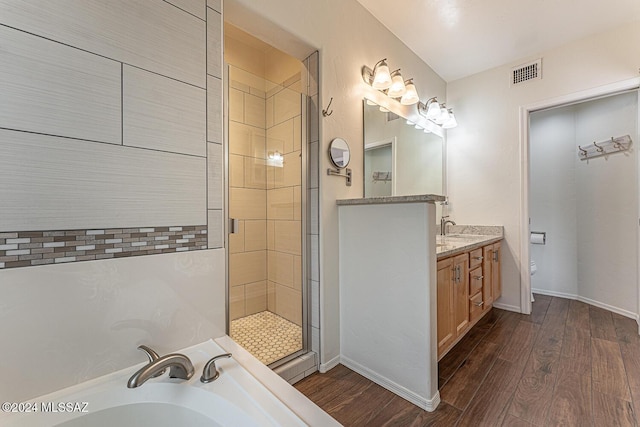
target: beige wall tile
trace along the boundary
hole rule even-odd
[[[208,184],[207,188],[208,194],[208,209],[222,209],[224,192],[223,186],[224,178],[224,169],[223,148],[221,144],[211,143],[207,143],[208,156],[207,163]]]
[[[245,316],[245,299],[244,294],[245,290],[244,286],[237,286],[235,287],[230,287],[229,292],[229,314],[230,320],[234,320]]]
[[[259,159],[251,157],[244,157],[244,186],[247,188],[266,189],[267,179],[267,167],[264,159]]]
[[[273,220],[267,220],[266,222],[267,236],[267,249],[270,250],[274,250],[275,246],[275,221]]]
[[[236,122],[243,123],[244,121],[244,93],[236,89],[229,89],[229,119]]]
[[[293,187],[285,188],[269,190],[267,192],[267,219],[273,219],[292,220],[294,216],[293,213]]]
[[[239,253],[245,251],[245,221],[240,220],[238,223],[238,231],[235,233],[229,233],[229,252],[233,254],[234,253]]]
[[[266,114],[265,105],[265,100],[257,96],[249,94],[244,94],[244,123],[256,127],[265,128],[265,112]]]
[[[276,284],[275,290],[276,296],[276,314],[277,314],[298,325],[302,326],[302,297],[300,291]]]
[[[291,119],[267,129],[267,152],[279,151],[281,154],[292,152],[294,143],[294,121]]]
[[[293,255],[274,251],[269,251],[268,256],[268,279],[282,285],[293,287]]]
[[[301,116],[296,116],[293,120],[294,126],[293,133],[294,131],[293,137],[294,135],[293,142],[293,150],[296,151],[300,151],[302,146],[302,131]]]
[[[250,221],[245,221],[245,251],[267,250],[267,220],[252,220]]]
[[[275,221],[275,250],[279,252],[284,252],[296,255],[301,255],[301,221]]]
[[[294,192],[294,220],[296,220],[300,221],[301,219],[302,214],[301,205],[301,186],[296,186],[293,188]]]
[[[284,155],[284,175],[283,186],[293,186],[300,185],[302,180],[301,173],[301,151],[297,151]]]
[[[231,154],[235,154],[265,159],[265,130],[261,128],[251,126],[231,121],[229,124],[229,150]]]
[[[250,315],[267,310],[267,281],[262,281],[245,285],[245,311],[246,315]]]
[[[240,155],[234,154],[229,154],[229,171],[230,187],[244,187],[244,161],[245,157]]]
[[[250,283],[261,281],[267,279],[267,251],[256,251],[254,252],[248,252],[231,254],[229,264],[229,281],[231,286],[235,286]]]
[[[265,219],[265,213],[266,191],[264,190],[237,188],[231,188],[229,197],[230,201],[230,205],[229,214],[230,218],[243,219]]]
[[[301,111],[301,95],[293,90],[285,88],[274,96],[274,122],[279,123],[299,115]]]
[[[247,89],[243,91],[249,93],[252,88],[264,92],[265,90],[265,79],[261,77],[257,74],[249,72],[237,67],[233,66],[229,68],[229,76],[230,82],[235,82],[241,85]]]
[[[265,104],[265,117],[266,115],[265,124],[268,129],[274,125],[274,98],[272,97],[267,97]]]
[[[294,284],[294,288],[300,290],[302,290],[302,283],[303,279],[302,272],[302,257],[300,256],[294,256],[294,278],[293,276]]]
[[[208,210],[208,232],[207,236],[208,240],[208,249],[217,248],[224,248],[224,237],[223,214],[223,210]]]
[[[276,313],[276,285],[274,282],[268,281],[267,288],[267,300],[268,310],[274,313]]]

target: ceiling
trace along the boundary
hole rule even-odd
[[[357,0],[392,32],[448,82],[540,53],[563,44],[625,24],[640,20],[640,0],[533,0],[528,2],[519,0],[405,0],[399,3],[386,0]],[[405,7],[398,7],[400,3]]]

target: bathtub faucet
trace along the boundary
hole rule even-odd
[[[200,381],[204,383],[208,383],[214,381],[218,378],[220,374],[216,367],[215,362],[222,358],[229,358],[233,355],[230,353],[226,353],[214,357],[207,362],[203,370],[203,373],[200,379]]]
[[[163,372],[166,368],[170,368],[169,375],[170,378],[178,378],[186,380],[190,379],[194,373],[194,366],[187,356],[181,354],[173,353],[157,358],[152,361],[133,374],[129,380],[127,386],[129,388],[135,388],[140,386],[145,383],[148,379],[155,377],[159,372]]]

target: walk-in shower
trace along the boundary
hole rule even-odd
[[[303,205],[305,128],[304,108],[307,98],[302,92],[302,63],[227,24],[225,28],[225,57],[227,64],[228,135],[227,142],[228,163],[229,265],[229,335],[266,365],[272,364],[304,350],[306,323],[305,319],[303,270],[304,260]]]

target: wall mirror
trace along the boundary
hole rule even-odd
[[[340,169],[345,168],[348,166],[350,159],[350,152],[349,147],[347,143],[344,139],[340,138],[336,138],[331,141],[329,149],[330,157],[332,162],[336,167]]]
[[[424,194],[433,194],[444,195],[444,141],[441,137],[416,128],[404,118],[391,112],[383,112],[378,105],[373,104],[366,99],[363,103],[364,115],[364,197],[375,197]]]

